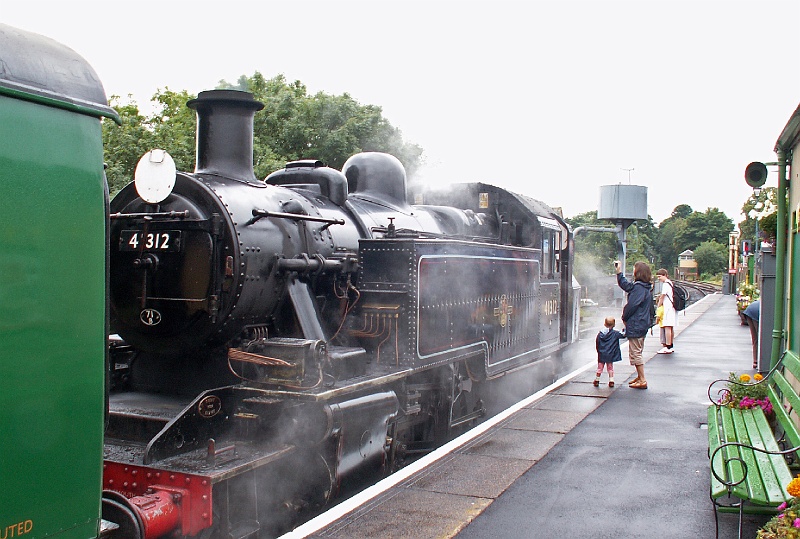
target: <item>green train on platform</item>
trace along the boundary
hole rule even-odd
[[[94,70],[74,51],[50,39],[0,24],[0,216],[0,381],[0,538],[53,537],[68,539],[94,538],[100,533],[101,485],[104,421],[104,384],[106,373],[107,267],[106,232],[108,193],[104,173],[100,118],[119,120],[114,110],[108,106],[104,90]]]

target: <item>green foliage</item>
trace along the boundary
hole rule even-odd
[[[760,292],[756,285],[751,283],[743,282],[738,286],[736,298],[737,298],[737,311],[740,312],[747,308],[748,305],[759,298]]]
[[[751,383],[751,378],[749,374],[745,374],[739,375],[733,371],[729,373],[727,388],[730,392],[730,402],[736,406],[743,398],[747,397],[754,400],[766,399],[768,387],[766,383]]]
[[[613,272],[613,262],[618,256],[617,238],[615,233],[610,232],[587,231],[578,234],[575,238],[575,251],[574,274],[579,281],[585,283],[592,282],[599,277]],[[589,211],[565,220],[575,229],[582,226],[613,228],[611,223],[597,219],[597,211]]]
[[[681,232],[685,226],[685,218],[678,216],[673,211],[673,215],[665,220],[660,224],[658,229],[659,233],[655,243],[656,252],[658,253],[658,266],[671,270],[677,264],[678,256],[683,250],[678,250],[675,239]]]
[[[592,283],[599,277],[613,274],[613,261],[617,259],[620,251],[616,233],[590,230],[586,230],[578,234],[575,239],[575,255],[574,272],[577,279],[583,283]],[[652,263],[655,250],[653,237],[657,237],[658,231],[650,218],[646,221],[638,221],[629,227],[627,232],[628,242],[626,266],[629,271],[638,260]],[[608,221],[597,219],[597,211],[589,211],[565,220],[574,228],[582,227],[613,228],[614,224]]]
[[[121,105],[119,96],[111,96],[110,103],[120,116],[122,123],[121,127],[109,120],[104,120],[102,124],[102,133],[104,153],[104,159],[107,166],[106,174],[110,192],[112,196],[133,179],[133,172],[138,161],[144,153],[153,147],[152,133],[148,128],[145,117],[141,114],[136,103],[129,98],[129,102]]]
[[[703,242],[714,242],[723,246],[727,246],[729,233],[733,230],[733,220],[716,208],[709,208],[704,212],[693,211],[689,205],[682,204],[675,207],[670,217],[660,223],[655,244],[659,265],[665,268],[672,268],[676,266],[679,254],[686,250],[696,250]],[[709,269],[707,273],[717,273],[726,269],[727,263],[727,247],[723,247],[725,251],[722,269]],[[717,264],[710,261],[710,268],[716,268]]]
[[[745,216],[745,220],[741,221],[738,225],[741,235],[741,239],[748,239],[755,242],[755,224],[758,219],[759,234],[760,238],[767,241],[772,242],[776,236],[777,226],[777,188],[773,187],[766,187],[761,190],[758,196],[751,194],[742,206],[742,212]]]
[[[717,208],[708,208],[704,213],[694,212],[685,218],[685,226],[676,235],[674,241],[679,253],[687,249],[694,250],[703,242],[713,241],[727,246],[729,234],[734,228],[733,221]]]
[[[349,157],[361,151],[378,151],[392,154],[402,162],[410,176],[423,163],[423,151],[419,146],[404,141],[400,130],[394,127],[384,118],[380,107],[360,104],[346,93],[336,97],[322,92],[310,96],[301,81],[287,82],[282,74],[268,80],[257,71],[252,77],[241,76],[235,85],[220,80],[220,88],[251,91],[257,100],[265,104],[263,111],[256,113],[254,120],[254,170],[257,177],[264,178],[290,161],[301,159],[318,159],[335,168],[340,168]],[[142,155],[154,147],[169,151],[179,170],[194,171],[196,117],[194,111],[186,107],[186,102],[195,97],[184,90],[177,92],[165,88],[154,95],[151,101],[155,111],[150,115],[143,115],[136,103],[129,98],[127,103],[121,103],[119,96],[112,96],[111,103],[123,119],[122,127],[104,121],[103,140],[109,185],[112,196],[133,179],[134,168]]]
[[[156,106],[155,112],[148,117],[147,124],[153,135],[152,139],[155,147],[167,150],[173,158],[178,170],[189,171],[194,170],[195,160],[195,142],[196,113],[185,104],[194,97],[186,91],[174,92],[166,88],[154,96],[152,101]]]
[[[777,236],[777,210],[759,219],[759,235],[761,239],[769,243],[774,243]]]
[[[674,208],[669,219],[684,219],[688,217],[693,213],[693,209],[689,205],[685,204],[680,204]]]
[[[793,496],[789,501],[778,506],[778,514],[772,516],[768,522],[761,528],[757,532],[756,539],[796,539],[800,538],[800,528],[797,527],[797,521],[800,516],[800,498],[796,497],[800,489],[800,478],[793,478],[786,487],[788,493]]]
[[[318,159],[339,170],[350,156],[363,151],[376,151],[389,153],[401,160],[410,176],[422,163],[422,150],[419,146],[405,142],[400,131],[389,123],[382,115],[382,108],[372,105],[361,105],[347,93],[335,96],[320,92],[310,96],[301,81],[287,82],[283,74],[267,80],[258,71],[251,77],[240,77],[236,87],[252,92],[255,98],[265,104],[264,112],[257,114],[254,123],[255,141],[254,146],[256,175],[263,177],[290,161],[300,159]]]
[[[713,240],[702,242],[694,251],[694,257],[698,265],[698,272],[701,274],[718,274],[723,272],[727,269],[728,259],[728,247]]]

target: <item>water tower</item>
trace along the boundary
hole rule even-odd
[[[647,209],[647,187],[643,186],[618,184],[601,186],[600,191],[600,200],[598,212],[598,219],[612,221],[616,226],[615,231],[618,237],[619,259],[622,263],[622,271],[625,272],[625,268],[627,249],[627,230],[630,225],[637,220],[647,220],[648,216]],[[623,295],[618,286],[615,290],[615,299],[622,300]]]

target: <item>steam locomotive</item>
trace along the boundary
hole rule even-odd
[[[405,169],[393,155],[367,152],[352,156],[339,171],[312,160],[292,162],[260,181],[253,173],[253,117],[264,106],[246,92],[213,89],[188,102],[198,118],[196,171],[177,172],[167,152],[155,149],[140,160],[135,180],[111,201],[110,242],[111,369],[103,486],[104,519],[118,523],[129,537],[150,538],[169,533],[186,536],[268,537],[289,527],[298,512],[319,507],[365,476],[391,472],[409,459],[442,443],[484,415],[486,382],[550,355],[576,338],[577,300],[572,281],[571,231],[559,215],[543,203],[483,183],[463,184],[442,190],[419,190],[410,206]]]
[[[571,281],[571,232],[556,213],[543,204],[485,184],[464,184],[447,190],[414,192],[415,205],[407,204],[404,167],[393,157],[376,153],[354,155],[339,172],[314,161],[293,162],[261,182],[252,171],[252,119],[261,105],[245,92],[205,91],[189,104],[198,115],[198,153],[195,173],[178,173],[166,151],[150,151],[140,163],[135,181],[109,203],[102,162],[101,117],[119,122],[92,67],[70,49],[47,38],[0,24],[0,132],[7,143],[0,147],[1,225],[0,404],[0,536],[38,538],[268,537],[285,531],[302,511],[313,511],[362,478],[389,472],[461,431],[484,415],[491,381],[511,372],[529,373],[576,337],[577,300]]]

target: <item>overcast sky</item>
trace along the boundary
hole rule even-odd
[[[0,15],[1,22],[54,38],[82,54],[96,70],[109,95],[132,95],[143,108],[158,88],[195,93],[258,71],[268,77],[279,74],[305,83],[310,92],[348,93],[362,104],[378,105],[406,139],[423,147],[428,162],[421,174],[427,182],[480,181],[502,186],[562,208],[567,217],[598,208],[600,186],[627,182],[648,187],[648,212],[658,224],[681,202],[701,211],[716,206],[738,223],[741,206],[752,190],[744,184],[743,169],[751,160],[774,161],[773,144],[800,101],[797,30],[800,23],[800,2],[763,0],[507,1],[497,0],[355,1],[179,1],[75,1],[5,2]],[[773,172],[767,185],[778,185]]]

